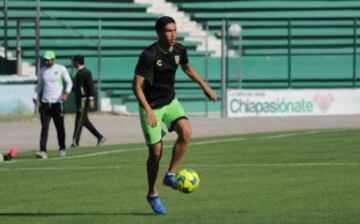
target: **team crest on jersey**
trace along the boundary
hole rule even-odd
[[[180,60],[180,56],[179,55],[175,55],[174,57],[176,65],[177,64],[179,64]]]
[[[160,59],[158,59],[156,63],[158,67],[162,67],[162,60]]]

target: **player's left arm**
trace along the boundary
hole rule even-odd
[[[90,109],[94,109],[95,108],[95,104],[94,97],[95,91],[94,82],[92,78],[92,73],[89,71],[87,71],[85,75],[85,83],[87,96]]]
[[[41,99],[39,98],[41,98],[41,94],[43,90],[44,84],[43,75],[41,71],[40,70],[40,74],[38,74],[38,83],[35,89],[35,92],[33,97],[33,101],[35,105],[39,105],[38,104]]]
[[[73,85],[71,78],[66,68],[64,66],[63,70],[63,74],[62,72],[64,83],[65,81],[66,87],[66,88],[61,98],[62,101],[65,102],[67,100],[70,93],[72,89]]]
[[[181,65],[182,69],[191,79],[199,84],[199,85],[203,90],[205,94],[210,100],[215,101],[217,98],[217,96],[215,92],[201,77],[197,72],[191,65],[190,63],[186,63]]]

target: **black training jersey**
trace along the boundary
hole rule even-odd
[[[77,105],[81,105],[81,99],[85,98],[90,99],[88,98],[94,97],[95,90],[94,89],[94,85],[91,72],[85,68],[82,69],[81,69],[76,73],[75,80],[75,86],[74,84],[75,89],[76,103]]]
[[[134,73],[145,77],[143,89],[145,96],[148,102],[152,108],[159,108],[170,103],[175,97],[175,92],[174,88],[176,71],[180,63],[183,65],[188,63],[187,50],[183,45],[176,43],[170,51],[164,51],[157,42],[156,42],[145,49],[139,57],[137,65]]]

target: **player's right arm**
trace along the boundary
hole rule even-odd
[[[136,73],[133,82],[133,91],[141,107],[142,106],[145,110],[147,115],[147,119],[149,123],[152,127],[155,127],[157,125],[156,120],[156,118],[151,107],[146,99],[145,95],[142,88],[143,84],[145,80],[145,77],[141,75],[137,74]]]
[[[40,74],[38,76],[38,83],[35,89],[35,92],[33,96],[33,101],[35,105],[37,105],[40,99],[40,96],[43,89],[44,83],[43,77],[42,76],[42,72],[40,72]]]

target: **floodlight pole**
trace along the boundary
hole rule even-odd
[[[16,57],[17,67],[16,71],[18,75],[22,75],[23,74],[22,67],[22,60],[21,43],[21,24],[20,20],[16,20]]]
[[[227,39],[226,34],[227,34],[226,29],[227,23],[225,19],[222,20],[221,39],[221,117],[224,118],[227,116],[227,110],[226,105],[227,107],[226,97],[226,93],[227,87],[226,83],[227,79],[227,58],[226,60],[227,55],[226,50],[227,52],[226,39]]]
[[[225,83],[226,89],[227,89],[229,82],[229,48],[228,48],[230,40],[229,29],[229,18],[225,19],[225,33],[224,31],[225,39],[225,59],[226,73],[225,71],[226,78]],[[225,116],[227,116],[227,114],[225,111]]]
[[[98,24],[98,38],[97,55],[97,103],[98,111],[101,111],[101,53],[102,49],[101,45],[102,41],[102,21],[103,20],[99,19]]]
[[[356,87],[357,83],[357,51],[357,18],[354,18],[353,23],[354,23],[354,27],[353,34],[354,35],[353,44],[354,45],[353,48],[353,87]]]
[[[40,0],[36,0],[36,12],[35,29],[35,55],[36,75],[39,75],[40,67],[40,15],[41,11],[40,6]]]
[[[288,19],[288,88],[292,88],[292,23],[291,19]]]
[[[3,20],[4,28],[4,52],[5,56],[4,54],[6,60],[8,59],[7,55],[8,45],[8,0],[5,0],[4,3],[4,22]]]
[[[243,52],[242,45],[242,27],[239,28],[241,28],[239,34],[238,33],[239,46],[238,57],[239,57],[238,74],[238,88],[241,89],[242,89],[243,85],[242,87],[242,56]]]
[[[205,78],[206,82],[209,82],[208,73],[208,65],[209,49],[208,44],[209,30],[209,26],[207,21],[205,24],[206,35],[205,38],[205,53],[204,68]],[[205,117],[209,117],[209,104],[208,106],[209,101],[206,95],[205,97]]]

